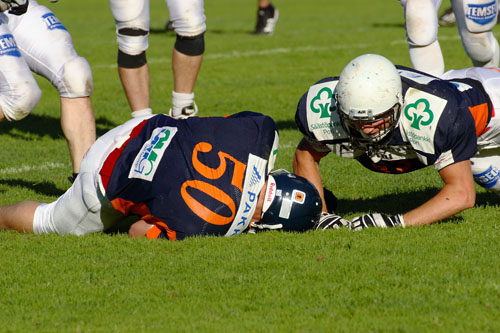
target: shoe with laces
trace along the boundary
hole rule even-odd
[[[266,8],[259,8],[258,12],[256,28],[255,29],[254,34],[263,34],[272,35],[274,32],[276,23],[279,17],[279,10],[271,5]]]
[[[438,24],[442,27],[452,26],[455,23],[456,19],[455,15],[452,9],[453,8],[447,8],[439,17]]]

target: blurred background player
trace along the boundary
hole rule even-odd
[[[452,0],[451,3],[464,49],[467,54],[472,61],[473,66],[482,67],[499,67],[500,51],[498,43],[491,30],[497,22],[498,6],[497,0]],[[405,23],[410,59],[414,68],[436,76],[443,74],[445,67],[443,57],[437,37],[438,33],[438,19],[437,14],[442,1],[438,0],[399,0],[404,9]]]
[[[254,32],[256,34],[264,34],[271,35],[274,33],[275,27],[279,17],[279,10],[273,6],[269,0],[258,0],[258,4],[257,21],[256,26]]]
[[[452,7],[447,7],[442,13],[439,17],[438,24],[439,22],[439,26],[444,27],[452,26],[456,23],[456,18],[454,13]],[[497,21],[496,25],[500,23],[497,16]]]
[[[256,34],[266,34],[271,35],[274,33],[275,27],[279,17],[279,13],[278,9],[273,6],[269,0],[258,0],[257,23],[254,32]],[[169,19],[164,27],[168,31],[174,30],[172,20]]]
[[[153,113],[150,106],[150,84],[146,53],[148,42],[150,18],[149,7],[149,0],[109,0],[110,7],[116,23],[118,50],[118,71],[133,116],[140,116]],[[198,108],[194,100],[194,88],[199,71],[201,67],[203,55],[205,49],[204,36],[206,29],[206,18],[204,14],[203,0],[166,0],[173,28],[176,33],[176,41],[172,53],[172,66],[174,82],[174,88],[172,92],[172,107],[168,113],[172,116],[178,118],[190,117],[197,114]]]
[[[225,117],[192,117],[185,119],[176,119],[162,114],[134,118],[108,132],[97,140],[83,160],[80,174],[70,189],[56,201],[49,204],[27,201],[11,206],[0,207],[0,228],[27,232],[69,234],[80,235],[107,230],[131,216],[133,224],[128,233],[134,237],[163,238],[180,241],[186,237],[198,235],[232,236],[240,234],[252,226],[256,231],[274,229],[289,231],[303,231],[313,228],[321,210],[321,199],[315,187],[307,180],[287,172],[271,172],[277,155],[279,140],[277,128],[271,117],[248,111]]]
[[[2,91],[12,91],[0,98],[0,105],[2,112],[0,119],[5,118],[10,121],[20,120],[26,116],[39,101],[41,93],[31,73],[27,73],[25,62],[30,70],[48,79],[59,92],[61,109],[61,128],[67,141],[73,167],[73,179],[79,171],[81,160],[96,138],[95,127],[95,121],[90,98],[93,88],[93,83],[91,69],[86,60],[78,55],[73,46],[71,37],[68,31],[51,11],[47,8],[38,4],[35,0],[31,0],[25,13],[17,16],[12,10],[2,17],[1,29],[8,29],[12,35],[8,34],[1,36],[10,42],[3,44],[7,49],[1,55],[6,61],[2,60]]]

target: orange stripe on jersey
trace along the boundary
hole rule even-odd
[[[476,137],[478,137],[485,132],[487,124],[488,124],[489,120],[489,116],[488,103],[484,103],[479,105],[473,106],[474,107],[469,106],[469,109],[473,117],[475,122],[476,132]]]
[[[170,229],[165,223],[158,220],[158,221],[154,223],[153,227],[146,233],[146,237],[149,239],[157,239],[163,230],[165,230],[167,235],[167,238],[172,241],[176,241],[176,232]]]
[[[158,237],[161,233],[161,229],[155,225],[153,225],[146,233],[146,237],[149,239],[157,239]]]
[[[176,232],[172,230],[162,221],[158,218],[152,215],[147,206],[143,203],[135,204],[131,201],[119,198],[117,198],[113,200],[112,199],[111,203],[114,209],[126,215],[137,215],[141,217],[141,219],[149,223],[154,224],[154,227],[149,230],[145,235],[149,238],[156,238],[161,234],[161,229],[165,229],[167,236],[168,240],[176,240]]]

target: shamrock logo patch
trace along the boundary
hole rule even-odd
[[[429,126],[432,122],[434,118],[434,114],[430,108],[430,105],[428,100],[421,98],[414,103],[407,105],[404,111],[404,115],[411,123],[411,127],[415,129],[420,130],[420,126]]]
[[[320,118],[326,118],[330,117],[330,106],[333,102],[333,111],[335,108],[335,99],[332,100],[333,94],[332,89],[325,87],[318,91],[317,95],[311,100],[310,106],[311,110],[315,113],[320,113]]]

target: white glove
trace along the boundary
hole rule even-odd
[[[359,230],[364,229],[370,227],[381,227],[383,228],[400,226],[405,227],[403,217],[402,215],[387,216],[389,215],[374,213],[372,214],[368,214],[360,216],[354,218],[350,224],[349,228],[352,230]]]
[[[340,216],[334,214],[330,214],[326,212],[322,212],[318,221],[315,225],[313,229],[315,230],[338,229],[345,226],[350,225],[350,221],[349,221],[345,219]]]

